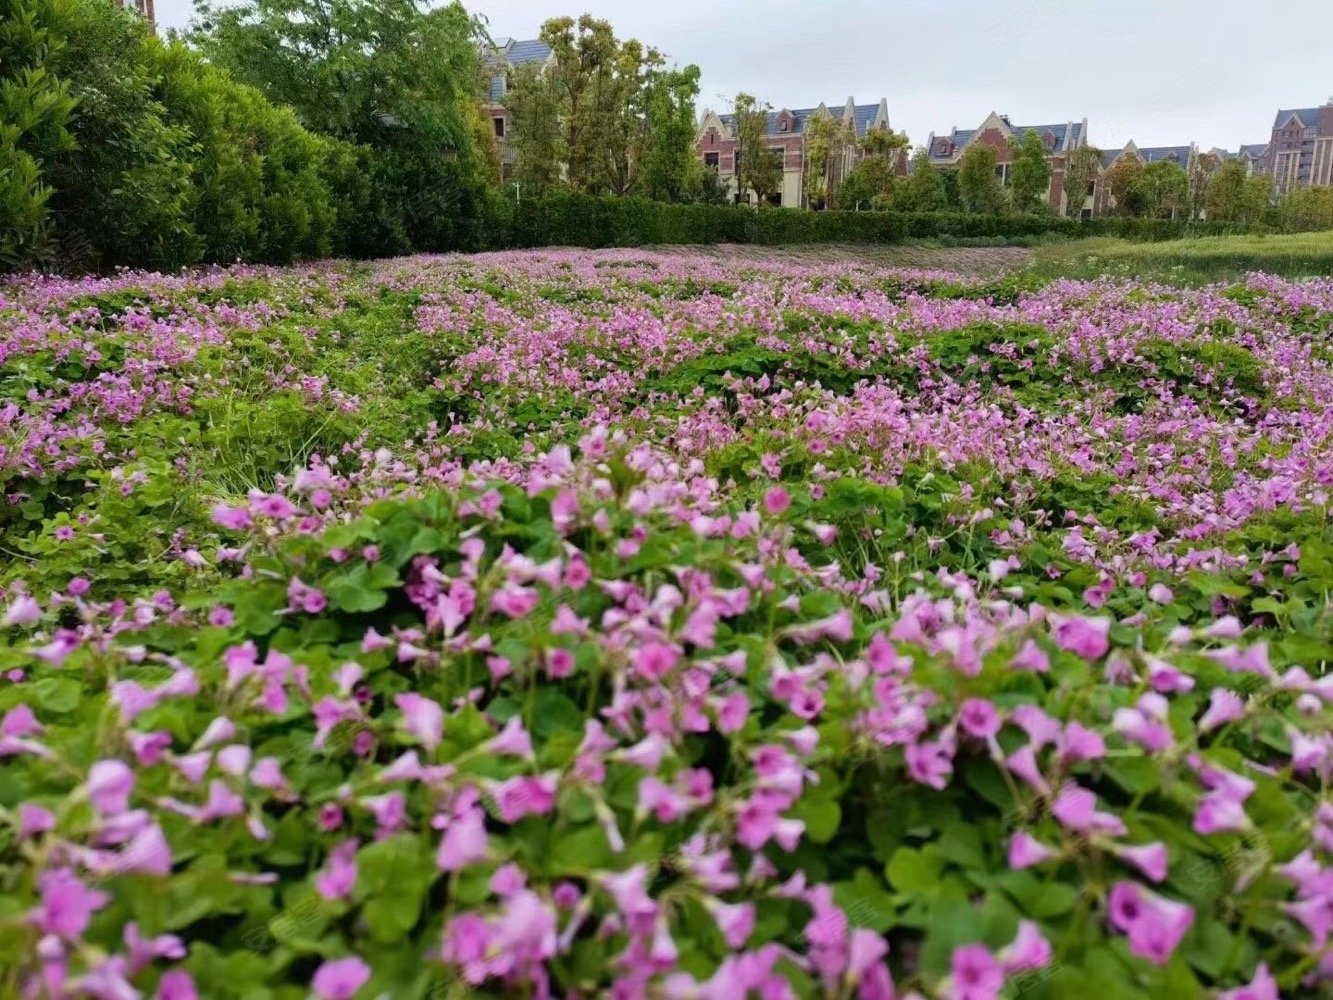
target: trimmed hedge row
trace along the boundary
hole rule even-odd
[[[768,245],[815,243],[891,244],[938,238],[1016,240],[1047,236],[1083,237],[1110,236],[1146,241],[1172,240],[1187,235],[1220,235],[1244,230],[1236,225],[1117,217],[1081,221],[1046,215],[982,215],[951,213],[814,212],[789,209],[764,210],[655,202],[636,198],[599,198],[567,194],[505,207],[495,219],[487,243],[498,248],[527,248],[545,246],[611,247],[668,244],[711,244],[726,243]]]

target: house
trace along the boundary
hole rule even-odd
[[[811,120],[820,115],[829,115],[845,124],[850,141],[833,152],[832,184],[835,188],[864,154],[860,142],[874,129],[890,129],[887,100],[883,99],[877,104],[857,104],[850,96],[843,106],[822,104],[817,107],[796,110],[785,108],[767,111],[766,140],[770,148],[782,155],[783,173],[780,189],[772,199],[774,204],[798,207],[805,206],[806,130]],[[696,144],[696,152],[705,166],[717,170],[727,185],[733,200],[749,202],[753,199],[753,191],[740,192],[739,184],[738,141],[735,115],[706,111],[701,119]],[[906,168],[904,156],[898,167]]]
[[[1321,107],[1278,111],[1274,122],[1265,163],[1274,180],[1274,192],[1279,195],[1296,188],[1333,185],[1333,97]]]
[[[1049,188],[1042,199],[1061,213],[1065,213],[1064,168],[1069,153],[1087,144],[1088,119],[1047,125],[1014,125],[1008,116],[992,112],[975,130],[961,130],[955,127],[947,134],[930,134],[926,147],[930,164],[939,169],[952,169],[957,167],[962,156],[968,147],[977,143],[993,147],[997,156],[996,172],[1004,185],[1008,186],[1011,160],[1010,139],[1021,141],[1028,132],[1035,132],[1042,140],[1052,172]]]
[[[1268,160],[1269,144],[1265,143],[1241,145],[1236,158],[1246,164],[1249,175],[1259,175],[1268,173]]]
[[[1193,169],[1199,152],[1194,144],[1174,146],[1152,147],[1139,147],[1131,140],[1121,150],[1103,151],[1100,173],[1093,183],[1091,198],[1091,214],[1095,216],[1109,215],[1115,208],[1115,200],[1105,180],[1105,175],[1118,162],[1127,158],[1136,159],[1144,166],[1159,162],[1170,162],[1176,164],[1189,175]]]
[[[503,178],[507,178],[513,170],[515,153],[508,140],[512,124],[512,116],[504,102],[509,86],[511,72],[515,67],[533,64],[543,68],[553,60],[552,47],[539,40],[519,41],[503,39],[482,54],[483,67],[488,75],[488,95],[483,111],[490,120],[497,145]]]

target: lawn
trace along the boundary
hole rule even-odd
[[[1134,242],[1118,239],[1096,239],[1049,243],[1035,250],[1033,264],[1038,273],[1048,276],[1094,278],[1103,276],[1154,277],[1197,284],[1242,278],[1247,272],[1257,271],[1289,277],[1324,276],[1333,274],[1333,230],[1313,233],[1203,237],[1161,242]]]
[[[1152,245],[1039,248],[1033,268],[1010,257],[951,272],[948,257],[768,256],[720,251],[546,251],[70,280],[29,278],[0,291],[0,996],[420,998],[492,996],[987,998],[1313,997],[1333,983],[1333,726],[1333,525],[1333,282],[1256,273],[1194,288],[1197,273],[1328,259],[1333,243],[1324,236]],[[1111,277],[1047,279],[1070,260]]]

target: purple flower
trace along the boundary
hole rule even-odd
[[[451,820],[446,830],[437,853],[437,867],[443,871],[457,871],[467,866],[485,860],[488,850],[488,836],[485,828],[484,815],[480,809],[473,807]]]
[[[1108,638],[1111,623],[1109,618],[1090,618],[1074,615],[1058,619],[1052,637],[1061,649],[1074,653],[1087,660],[1095,660],[1105,655],[1109,648]]]
[[[111,898],[101,891],[88,889],[70,869],[62,868],[45,872],[37,879],[41,900],[33,915],[34,921],[43,932],[68,939],[78,939],[88,927],[92,914],[107,904]]]
[[[1044,862],[1054,857],[1055,853],[1052,849],[1042,844],[1025,831],[1018,831],[1011,838],[1008,850],[1008,865],[1014,869],[1024,869]]]
[[[956,948],[952,954],[951,967],[952,995],[955,1000],[995,1000],[1004,984],[1005,974],[1003,969],[984,945],[975,944]]]
[[[1000,955],[1003,971],[1008,974],[1042,968],[1050,963],[1052,956],[1052,948],[1035,922],[1025,920],[1020,923],[1015,939]]]
[[[358,957],[349,957],[323,963],[315,973],[311,985],[314,992],[323,1000],[351,1000],[370,978],[370,968]]]
[[[971,698],[962,703],[959,714],[959,723],[965,732],[979,739],[987,739],[996,735],[1001,727],[1001,718],[993,704],[985,699]]]
[[[1277,982],[1271,974],[1266,963],[1260,963],[1256,970],[1253,980],[1248,984],[1239,988],[1221,992],[1218,996],[1218,1000],[1281,1000]]]
[[[434,701],[417,694],[409,692],[397,695],[395,701],[398,708],[405,714],[405,729],[429,750],[433,750],[442,740],[444,717],[443,709]]]
[[[359,844],[356,839],[350,839],[335,846],[329,855],[328,866],[316,880],[316,890],[321,897],[327,900],[344,899],[351,894],[357,880],[358,868],[355,860]]]
[[[1220,726],[1241,718],[1245,710],[1245,704],[1242,698],[1231,691],[1223,688],[1217,688],[1211,692],[1209,706],[1205,713],[1198,721],[1197,725],[1200,732],[1208,732]]]

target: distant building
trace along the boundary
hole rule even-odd
[[[889,129],[888,104],[884,98],[877,104],[857,104],[850,97],[844,106],[821,104],[815,108],[793,110],[785,108],[767,112],[766,141],[771,149],[782,154],[783,176],[780,189],[773,198],[775,204],[791,207],[804,207],[806,154],[805,133],[809,122],[817,115],[828,115],[842,121],[848,128],[849,142],[832,153],[833,164],[832,179],[835,188],[864,154],[860,143],[872,129]],[[718,171],[734,200],[751,202],[754,192],[740,190],[735,115],[706,112],[702,115],[695,150],[704,165]],[[905,169],[905,155],[898,165]]]
[[[489,90],[484,110],[491,124],[500,156],[502,179],[507,179],[513,170],[515,153],[509,141],[513,117],[504,102],[510,83],[510,74],[515,67],[536,63],[543,68],[553,60],[553,52],[549,45],[539,40],[520,41],[501,39],[493,48],[482,53],[483,65],[489,76]]]
[[[1268,160],[1269,144],[1265,143],[1241,145],[1235,157],[1245,164],[1250,175],[1259,175],[1268,173]]]
[[[151,24],[155,24],[155,13],[154,0],[114,0],[117,6],[134,10]]]
[[[1296,188],[1333,185],[1333,97],[1323,107],[1277,111],[1265,160],[1267,171],[1273,177],[1275,193],[1279,195]]]
[[[1007,116],[992,112],[975,130],[961,130],[955,127],[947,134],[930,134],[926,147],[930,163],[940,169],[956,168],[963,154],[969,146],[976,144],[988,145],[995,150],[997,158],[996,173],[1004,186],[1008,187],[1011,161],[1010,138],[1020,140],[1029,132],[1035,132],[1042,140],[1052,172],[1049,187],[1042,198],[1062,214],[1066,211],[1064,176],[1068,153],[1087,144],[1088,119],[1047,125],[1014,125]],[[1084,209],[1085,215],[1092,210],[1089,204]]]

